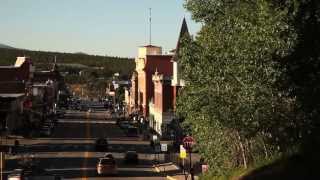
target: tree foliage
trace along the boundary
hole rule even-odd
[[[318,88],[319,76],[319,38],[313,36],[319,33],[319,2],[311,0],[307,1],[281,0],[186,0],[185,6],[191,12],[194,19],[204,25],[194,40],[185,39],[179,55],[179,62],[182,72],[182,77],[187,81],[186,85],[181,91],[181,95],[178,100],[178,110],[186,119],[186,123],[191,125],[193,133],[199,144],[201,153],[208,161],[214,171],[221,173],[233,167],[244,167],[264,159],[270,159],[281,153],[285,155],[295,152],[308,136],[306,132],[314,131],[314,120],[319,117],[319,101],[313,102],[312,97],[320,97]]]

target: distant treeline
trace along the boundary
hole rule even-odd
[[[82,64],[91,67],[104,67],[103,74],[107,75],[111,75],[117,72],[123,77],[129,77],[134,69],[134,60],[130,58],[126,58],[105,56],[89,55],[81,53],[65,53],[55,52],[35,51],[19,49],[10,49],[0,48],[0,65],[11,65],[15,63],[16,57],[21,56],[27,56],[31,58],[37,68],[45,68],[45,66],[50,66],[54,61],[55,55],[58,63]]]

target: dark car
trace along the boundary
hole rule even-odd
[[[137,152],[135,151],[127,151],[124,158],[124,162],[130,164],[138,164],[139,161]]]
[[[108,142],[106,138],[98,138],[95,142],[95,150],[98,151],[103,152],[108,150]]]
[[[7,179],[10,180],[15,180],[20,179],[18,180],[27,179],[37,179],[56,180],[60,180],[61,178],[61,177],[48,173],[47,171],[41,168],[37,167],[24,167],[26,168],[17,169],[13,170],[11,174],[8,175]]]
[[[65,111],[63,110],[56,110],[56,114],[58,118],[64,118],[65,116]]]
[[[52,128],[46,125],[45,125],[41,127],[40,132],[40,136],[44,136],[49,137],[52,133]]]
[[[138,133],[138,128],[131,125],[130,127],[129,125],[126,131],[127,136],[130,137],[138,137],[139,136]]]
[[[112,154],[108,153],[107,152],[104,156],[104,158],[107,158],[114,159],[114,156]]]
[[[119,121],[118,124],[121,129],[125,129],[129,127],[130,126],[131,126],[130,122],[125,120],[126,121]]]
[[[123,120],[123,118],[117,118],[116,123],[116,125],[120,126],[120,124]]]

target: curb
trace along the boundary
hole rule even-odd
[[[165,177],[169,180],[180,180],[171,176],[166,175],[168,176]],[[198,176],[194,176],[194,178],[195,180],[199,180],[199,177]],[[189,174],[188,177],[189,179]],[[184,178],[183,177],[183,179],[184,179]]]
[[[155,167],[155,171],[159,173],[160,173],[160,169],[157,167]]]
[[[166,176],[167,179],[172,180],[178,180],[170,176]]]
[[[173,166],[178,170],[180,168],[173,163],[171,162],[162,164],[153,165],[153,167],[158,174],[159,172],[160,174],[161,170],[159,167],[168,165]],[[166,178],[166,179],[171,180],[180,180],[176,178],[175,178],[172,176],[167,175]]]
[[[155,170],[156,172],[160,173],[161,171],[159,167],[164,166],[170,165],[176,167],[174,168],[179,169],[176,165],[171,162],[167,163],[154,165],[152,166]]]

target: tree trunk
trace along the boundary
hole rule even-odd
[[[239,144],[241,152],[243,163],[244,168],[247,169],[247,159],[245,153],[245,149],[243,143],[241,142],[241,138],[238,132],[236,132],[237,136],[238,136]]]
[[[263,140],[262,141],[265,154],[265,158],[267,159],[268,157],[268,152],[265,144]]]

